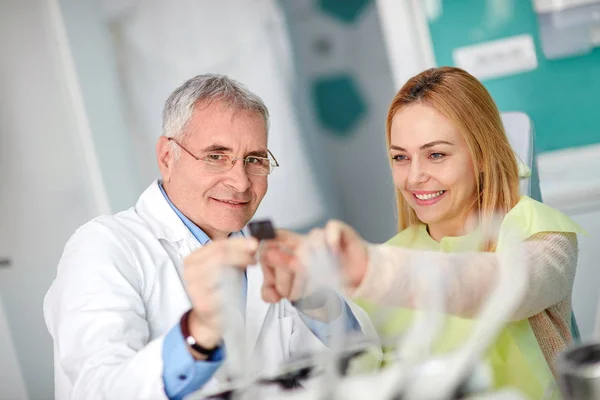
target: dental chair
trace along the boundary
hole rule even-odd
[[[519,166],[520,184],[521,194],[526,195],[540,202],[542,202],[534,143],[535,137],[532,123],[529,117],[524,112],[505,112],[501,114],[501,118],[510,143],[515,152]]]
[[[515,152],[519,164],[520,186],[521,194],[526,195],[542,203],[542,201],[535,148],[535,135],[532,122],[528,115],[522,112],[502,112],[501,118],[510,143]],[[575,342],[580,342],[580,334],[574,313],[572,311],[571,328],[571,332]]]

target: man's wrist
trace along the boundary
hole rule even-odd
[[[181,318],[180,324],[183,337],[186,342],[188,350],[196,360],[209,360],[213,354],[219,347],[221,342],[221,338],[215,335],[213,331],[204,327],[199,321],[193,310],[189,310]]]

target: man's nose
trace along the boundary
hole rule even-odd
[[[244,192],[248,190],[251,186],[251,182],[246,171],[245,166],[244,160],[240,159],[233,160],[233,165],[231,169],[227,173],[228,180],[227,181],[227,185],[233,188],[239,192]]]

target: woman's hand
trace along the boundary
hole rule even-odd
[[[275,303],[284,298],[294,301],[302,297],[305,287],[304,270],[299,264],[296,255],[296,251],[301,244],[305,237],[290,231],[278,229],[276,232],[276,238],[263,241],[259,254],[259,260],[263,274],[263,279],[262,294],[263,300],[269,303]]]
[[[368,251],[367,244],[353,228],[341,221],[331,220],[326,224],[325,228],[314,229],[306,236],[283,230],[277,230],[277,237],[264,242],[260,251],[259,258],[263,272],[262,298],[267,302],[274,303],[284,298],[294,301],[298,300],[311,293],[315,288],[310,283],[311,279],[307,274],[314,250],[326,247],[338,258],[343,283],[348,289],[353,290],[360,285],[366,273],[368,264]]]
[[[306,269],[311,260],[311,256],[317,250],[325,246],[337,257],[344,286],[349,289],[352,290],[359,286],[363,279],[366,273],[368,264],[368,248],[366,243],[358,233],[350,226],[338,220],[330,220],[324,228],[313,229],[308,236],[297,246],[295,251],[300,267]]]
[[[352,227],[345,223],[337,220],[330,220],[323,230],[324,238],[325,242],[330,249],[339,259],[340,267],[344,276],[344,282],[348,288],[354,289],[360,285],[366,274],[369,259],[367,243],[362,238]]]

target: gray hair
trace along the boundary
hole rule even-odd
[[[166,101],[163,111],[163,136],[183,140],[188,134],[186,127],[192,115],[195,106],[200,103],[208,105],[214,102],[219,102],[222,106],[235,111],[250,111],[261,115],[264,119],[268,132],[269,120],[269,112],[262,99],[252,92],[239,82],[224,75],[214,74],[202,74],[190,79],[173,91]],[[175,159],[179,156],[179,147],[172,142]]]

